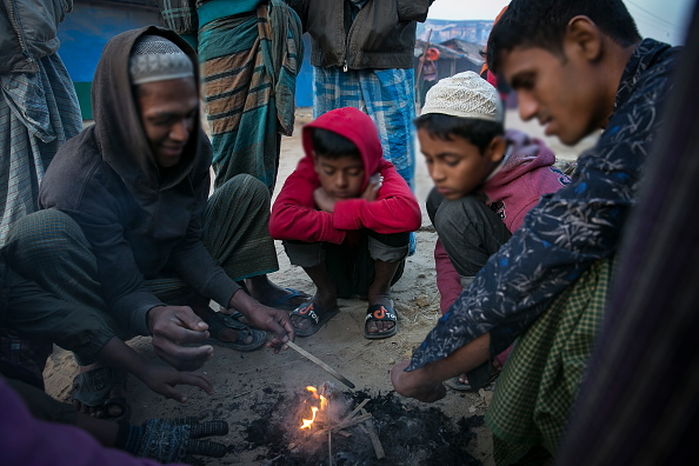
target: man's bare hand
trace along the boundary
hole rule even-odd
[[[208,325],[195,314],[189,306],[156,306],[148,311],[148,323],[153,337],[152,342],[156,354],[169,364],[180,370],[195,370],[202,366],[213,354],[213,346],[202,344],[209,338]]]
[[[141,373],[139,377],[146,385],[154,391],[168,398],[174,399],[180,402],[186,402],[187,398],[179,391],[174,388],[178,385],[189,385],[198,387],[210,395],[213,394],[213,389],[211,384],[207,378],[202,375],[191,372],[180,372],[170,367],[153,364],[148,364]]]
[[[433,402],[443,398],[446,394],[446,389],[440,380],[432,380],[424,369],[418,369],[411,372],[405,372],[405,368],[409,366],[409,360],[398,362],[391,370],[391,381],[396,391],[403,396],[414,398],[420,401],[427,402]]]
[[[288,312],[263,305],[243,291],[239,289],[232,297],[229,304],[229,308],[233,308],[239,310],[246,318],[249,324],[254,327],[269,332],[272,338],[267,341],[267,346],[274,348],[276,352],[283,347],[286,342],[293,341],[295,335],[293,327],[290,321]]]

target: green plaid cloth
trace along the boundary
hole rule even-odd
[[[602,319],[612,267],[612,259],[600,259],[591,266],[571,288],[558,297],[549,309],[539,317],[517,342],[508,361],[499,377],[491,405],[485,419],[493,434],[494,459],[499,466],[517,462],[534,446],[540,445],[553,454],[556,450],[566,425],[570,409],[577,394],[590,353]]]

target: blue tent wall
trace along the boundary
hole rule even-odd
[[[157,10],[133,5],[121,5],[110,3],[94,3],[76,2],[74,9],[65,19],[59,28],[59,36],[61,43],[59,54],[64,62],[74,83],[80,102],[83,119],[92,119],[90,92],[95,69],[105,44],[114,36],[127,30],[151,24],[160,24],[160,17]]]

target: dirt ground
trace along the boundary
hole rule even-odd
[[[230,423],[231,430],[227,437],[219,440],[230,446],[229,454],[220,460],[198,461],[199,464],[288,464],[251,436],[249,426],[274,416],[275,410],[282,412],[291,409],[284,400],[291,400],[307,385],[320,385],[329,380],[340,386],[330,375],[291,349],[276,355],[266,348],[248,354],[216,347],[214,357],[203,369],[215,387],[216,393],[210,397],[192,388],[182,388],[189,398],[185,404],[163,399],[131,376],[128,381],[128,395],[132,412],[131,421],[136,423],[152,417],[174,417],[195,416],[205,420],[222,418]],[[393,288],[393,295],[399,319],[400,331],[395,337],[384,340],[366,340],[361,336],[367,302],[358,300],[340,300],[341,312],[313,337],[297,340],[298,344],[335,368],[356,384],[356,391],[375,397],[389,393],[392,388],[387,374],[395,362],[408,357],[435,323],[439,315],[434,263],[432,254],[436,235],[425,213],[422,227],[417,233],[417,252],[408,259],[403,277]],[[487,465],[493,464],[490,436],[481,419],[490,400],[492,392],[464,393],[449,391],[446,397],[433,405],[455,425],[464,416],[473,435],[464,435],[459,446],[478,462]],[[51,358],[45,372],[47,391],[59,399],[69,399],[71,380],[76,372],[75,362],[69,353],[57,349]],[[311,119],[310,108],[297,109],[297,130],[292,137],[283,139],[278,188],[302,155],[299,126]],[[314,290],[312,283],[301,270],[291,266],[281,247],[277,244],[280,270],[270,276],[277,284],[297,288],[312,294]],[[416,193],[423,206],[431,184],[418,152],[416,168]],[[595,140],[593,136],[574,148],[565,148],[552,139],[546,139],[561,159],[574,160],[576,155]],[[408,455],[388,456],[381,464],[431,464]],[[522,123],[511,110],[508,115],[509,126],[540,134],[536,123]],[[133,339],[130,344],[148,358],[155,359],[147,337]],[[417,408],[424,411],[428,406],[412,400],[402,400],[405,409]],[[379,429],[379,436],[385,442],[392,437]]]

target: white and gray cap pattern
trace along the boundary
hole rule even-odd
[[[464,118],[480,119],[502,123],[504,117],[501,99],[496,89],[484,79],[472,71],[466,71],[438,81],[427,93],[421,115],[431,114],[435,113]]]
[[[195,76],[192,60],[178,46],[171,41],[163,37],[154,35],[144,35],[133,45],[129,61],[129,71],[132,84],[137,85],[152,82],[191,77]]]

